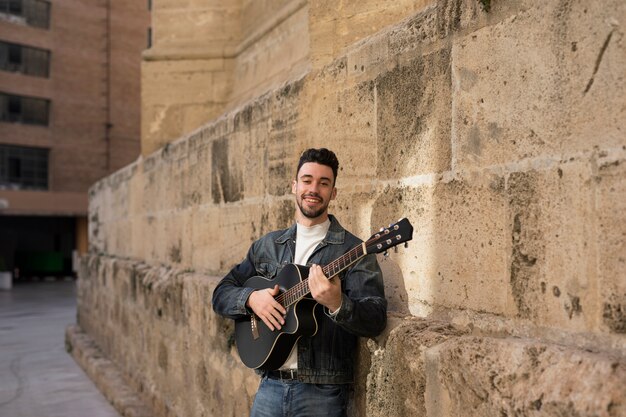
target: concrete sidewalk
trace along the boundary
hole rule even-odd
[[[0,417],[116,417],[120,416],[66,351],[64,339],[66,326],[76,322],[76,294],[74,281],[58,281],[54,282],[32,282],[15,285],[11,291],[0,291]]]

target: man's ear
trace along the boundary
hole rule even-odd
[[[292,194],[296,194],[296,188],[297,182],[296,180],[292,180]]]
[[[337,192],[337,188],[335,187],[333,187],[333,190],[331,194],[331,198],[329,199],[334,200],[336,198]]]

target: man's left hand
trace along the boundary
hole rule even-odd
[[[341,287],[341,282],[336,276],[329,280],[324,274],[321,267],[318,265],[312,264],[309,270],[309,287],[311,291],[311,294],[316,301],[328,308],[331,313],[334,312],[341,307],[342,300]]]

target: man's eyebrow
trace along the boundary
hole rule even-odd
[[[300,176],[300,179],[311,179],[314,177],[310,174],[304,174]],[[333,181],[330,178],[326,177],[321,177],[320,179],[321,181],[325,180],[331,182]]]

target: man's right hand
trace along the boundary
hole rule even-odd
[[[285,323],[284,317],[286,314],[286,309],[273,298],[279,294],[279,288],[277,284],[273,288],[269,289],[257,290],[251,293],[246,303],[246,304],[268,327],[272,331],[276,329],[280,330],[282,325]]]

